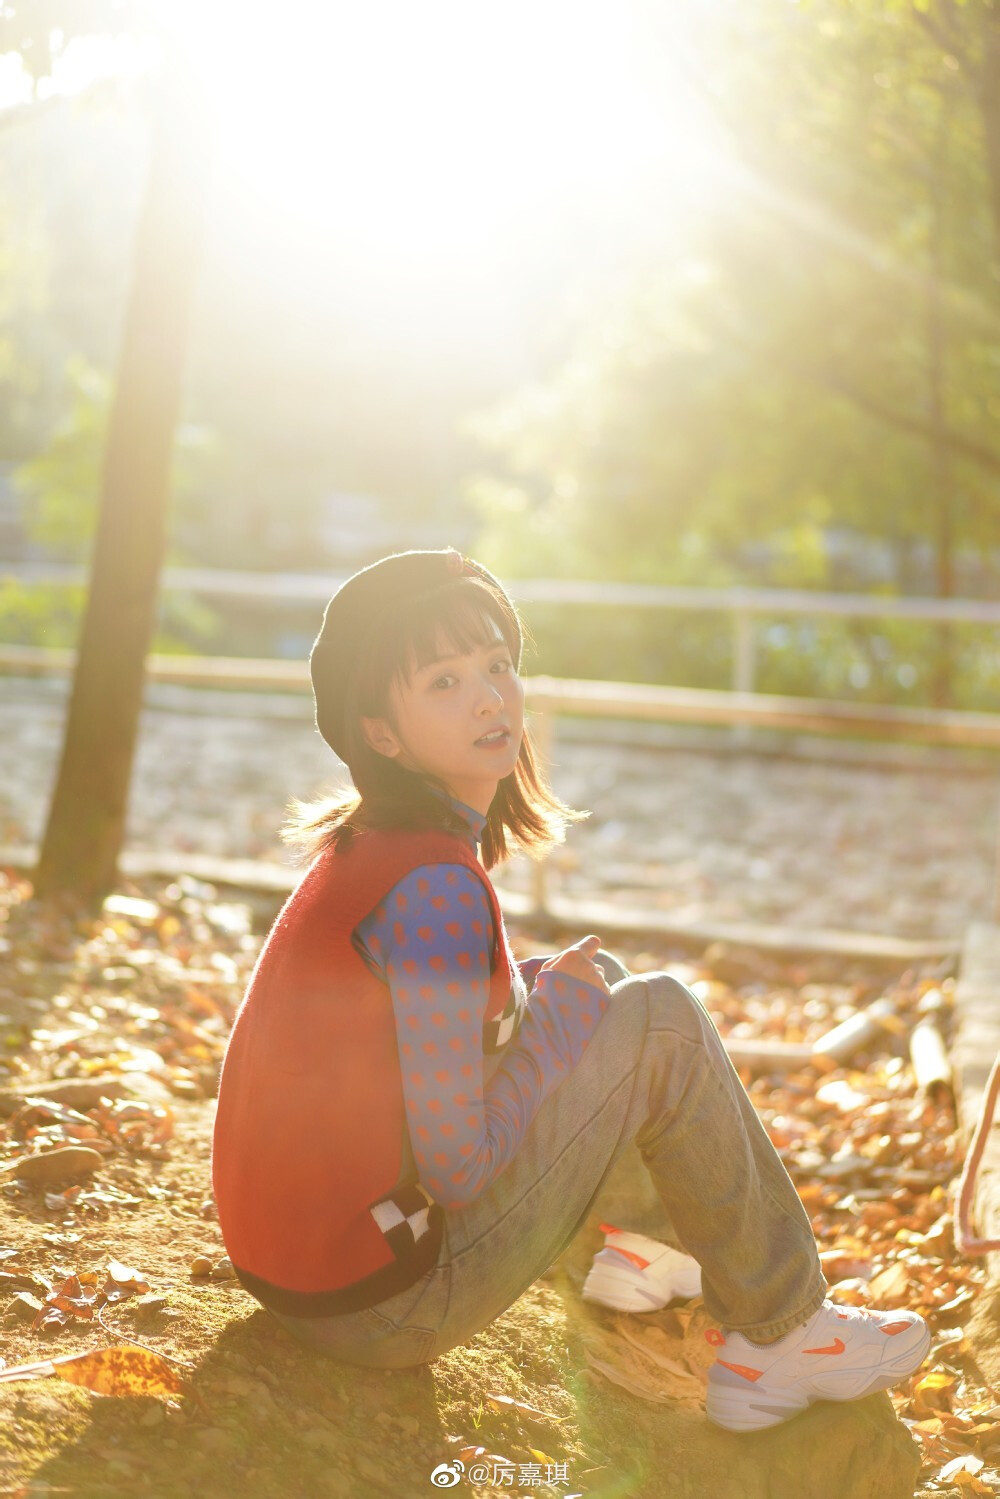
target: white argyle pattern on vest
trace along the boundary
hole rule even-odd
[[[519,972],[515,969],[517,977],[512,984],[510,993],[504,1009],[499,1015],[484,1023],[483,1032],[483,1046],[484,1054],[500,1052],[510,1043],[520,1028],[527,1006],[527,996]]]
[[[397,1257],[405,1257],[419,1238],[429,1231],[429,1211],[436,1204],[418,1183],[396,1189],[392,1194],[372,1205],[370,1210],[380,1230],[385,1236]]]

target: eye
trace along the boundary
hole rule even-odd
[[[493,664],[492,671],[498,667],[505,672],[513,669],[513,664],[507,656],[496,660]]]
[[[445,688],[454,678],[449,674],[445,674],[432,682],[432,687],[435,689],[442,688],[443,683]]]

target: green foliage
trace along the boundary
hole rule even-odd
[[[27,585],[0,572],[0,639],[6,644],[41,646],[51,649],[71,649],[75,645],[84,603],[85,590],[82,586],[70,587],[63,585]]]
[[[95,525],[100,488],[101,463],[113,389],[109,377],[79,356],[69,359],[65,373],[70,393],[68,412],[44,452],[20,465],[13,478],[23,498],[25,519],[30,536],[64,560],[82,561],[87,553]]]
[[[75,649],[87,593],[83,585],[28,584],[0,572],[0,643],[35,646],[55,650]],[[179,595],[172,595],[162,601],[158,627],[152,646],[153,653],[181,655],[201,652],[213,645],[219,627],[215,612],[199,601]]]
[[[113,392],[112,379],[79,355],[67,360],[68,409],[43,452],[20,465],[14,473],[15,484],[23,496],[28,534],[65,561],[82,561],[87,555],[96,522],[104,448]],[[183,528],[201,509],[217,460],[218,444],[213,434],[190,422],[178,430],[174,459],[175,531]],[[176,546],[173,560],[180,560]]]
[[[726,154],[710,207],[678,239],[673,254],[638,270],[600,317],[582,321],[573,350],[546,378],[477,413],[466,425],[483,454],[463,493],[481,522],[476,545],[512,577],[544,575],[865,590],[874,576],[862,551],[868,537],[891,559],[890,592],[953,591],[955,568],[979,557],[990,576],[1000,540],[1000,452],[996,374],[1000,359],[1000,174],[1000,150],[991,158],[979,68],[998,31],[993,7],[970,4],[960,14],[933,0],[922,11],[880,0],[819,0],[793,6],[753,0],[714,19],[703,91],[725,133]],[[760,682],[772,691],[832,692],[926,702],[943,638],[939,629],[902,624],[869,636],[855,624],[764,629]],[[952,692],[968,706],[996,699],[990,635],[952,632]],[[664,614],[657,670],[664,680],[718,682],[722,655],[685,618],[682,633],[693,667],[670,656],[665,643],[678,616]],[[639,675],[650,658],[646,623],[606,636],[566,610],[565,631],[583,630],[592,661],[619,656],[618,676]],[[545,634],[553,661],[574,655],[570,642]],[[829,544],[834,528],[855,538],[855,548],[838,554]],[[929,545],[935,567],[930,579],[920,555]]]
[[[523,382],[489,359],[488,338],[466,368],[457,362],[439,380],[427,348],[363,360],[371,307],[353,315],[351,287],[337,291],[336,256],[300,257],[301,287],[267,285],[273,267],[231,247],[210,269],[191,369],[191,407],[215,443],[190,430],[178,450],[174,550],[225,565],[312,565],[316,506],[331,487],[380,495],[402,525],[429,513],[431,496],[459,497],[480,528],[470,547],[507,575],[856,589],[872,586],[864,556],[837,557],[827,543],[834,527],[885,546],[892,570],[879,586],[899,593],[946,587],[946,563],[991,556],[1000,541],[1000,296],[1000,238],[981,75],[997,33],[995,6],[946,0],[746,0],[705,20],[701,87],[727,149],[697,213],[662,226],[664,249],[619,277],[614,295],[582,301],[570,347],[555,309],[524,364],[548,373]],[[26,414],[52,405],[53,376],[73,351],[65,416],[46,451],[21,470],[35,531],[76,559],[87,555],[107,403],[105,340],[119,315],[123,221],[109,217],[126,181],[125,156],[102,179],[83,244],[64,231],[79,204],[46,205],[54,263],[45,333],[12,324],[16,248],[0,227],[0,381]],[[730,627],[721,617],[573,609],[532,611],[541,670],[725,686],[731,669]],[[762,623],[758,679],[765,689],[927,700],[941,636],[933,628],[824,622],[809,627]],[[76,31],[146,26],[145,8],[95,0],[91,6],[6,4],[0,22],[0,47],[32,47],[34,72]],[[971,706],[995,701],[990,634],[953,631],[953,699]],[[192,610],[170,627],[177,642],[233,648],[210,611]],[[69,142],[55,130],[34,177],[52,181]],[[23,453],[27,419],[0,428],[0,451]],[[929,544],[941,566],[930,580],[916,559]],[[273,547],[273,513],[284,523],[288,554]],[[108,133],[138,134],[124,113]],[[529,336],[513,326],[512,347]]]

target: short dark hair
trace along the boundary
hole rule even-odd
[[[310,859],[329,847],[344,848],[356,834],[371,828],[432,828],[467,833],[467,823],[430,787],[435,778],[410,770],[369,746],[361,725],[361,717],[384,717],[392,721],[391,690],[394,682],[405,684],[416,670],[432,661],[442,636],[458,654],[490,643],[489,621],[495,622],[517,661],[521,633],[527,634],[511,601],[479,577],[458,576],[386,613],[359,644],[347,688],[345,713],[350,741],[346,756],[355,785],[310,803],[293,800],[281,836],[286,842],[302,847]],[[499,781],[496,794],[487,812],[482,841],[483,864],[488,870],[520,849],[536,860],[564,839],[567,825],[591,815],[566,806],[551,790],[537,761],[527,724],[514,770]]]

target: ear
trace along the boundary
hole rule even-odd
[[[385,719],[377,718],[367,718],[362,716],[360,720],[365,739],[370,747],[389,758],[394,758],[401,753],[402,747]]]

